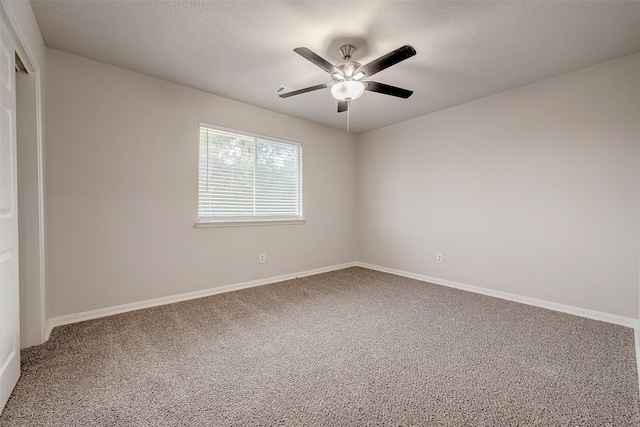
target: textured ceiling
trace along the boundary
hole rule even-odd
[[[334,64],[341,61],[336,49],[344,42],[350,42],[359,49],[353,59],[363,64],[405,44],[415,47],[417,55],[377,74],[373,80],[414,90],[414,95],[406,100],[369,92],[351,103],[351,131],[357,133],[377,128],[640,51],[640,2],[527,2],[293,1],[148,2],[126,1],[32,1],[32,5],[47,46],[269,109],[341,129],[346,127],[346,113],[336,114],[336,102],[325,89],[281,100],[273,91],[281,84],[294,89],[331,81],[330,76],[294,52],[295,47],[306,46]]]

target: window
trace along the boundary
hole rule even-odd
[[[198,225],[235,225],[275,223],[302,223],[302,144],[215,127],[201,123],[199,139],[198,174]]]

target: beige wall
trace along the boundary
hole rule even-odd
[[[355,181],[355,137],[343,132],[58,51],[47,49],[47,185],[48,203],[50,316],[54,317],[122,304],[324,267],[354,261]],[[198,229],[193,227],[196,218],[198,121],[301,142],[304,148],[304,225],[237,227]],[[267,262],[259,265],[257,255],[266,252]]]
[[[638,306],[640,213],[640,53],[361,135],[358,142],[358,260],[380,266],[637,319]],[[437,251],[445,254],[442,265],[435,262]]]
[[[302,271],[356,260],[381,266],[631,318],[638,318],[640,210],[640,55],[634,55],[357,136],[50,49],[48,55],[47,152],[50,317]],[[198,121],[294,140],[304,143],[306,225],[195,229],[197,126]],[[267,253],[266,264],[256,263],[259,252]],[[444,253],[444,264],[435,263],[436,252]]]

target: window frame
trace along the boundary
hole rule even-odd
[[[303,167],[303,144],[299,142],[271,136],[225,127],[203,122],[198,122],[198,142],[196,169],[196,217],[195,228],[222,227],[252,226],[261,225],[297,225],[306,223],[303,213],[304,200],[303,196],[304,192]],[[213,217],[205,217],[201,218],[199,215],[200,193],[198,189],[199,185],[200,151],[200,132],[202,128],[206,128],[216,131],[233,134],[254,139],[255,143],[254,149],[257,150],[257,139],[277,143],[297,146],[299,151],[298,166],[299,200],[300,215],[297,217],[279,217],[275,216],[262,219],[258,219],[254,217],[245,218],[241,217],[217,219]],[[256,171],[254,167],[254,181]]]

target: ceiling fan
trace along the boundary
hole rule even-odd
[[[306,47],[298,47],[293,50],[331,75],[333,82],[308,87],[279,95],[281,99],[325,88],[331,88],[332,96],[338,100],[338,113],[348,110],[349,102],[358,98],[363,94],[365,90],[398,97],[406,99],[412,95],[413,91],[385,84],[372,81],[366,79],[383,70],[415,55],[416,51],[412,46],[408,45],[403,46],[364,65],[351,60],[357,50],[354,46],[346,44],[340,47],[339,52],[345,62],[333,65]]]

